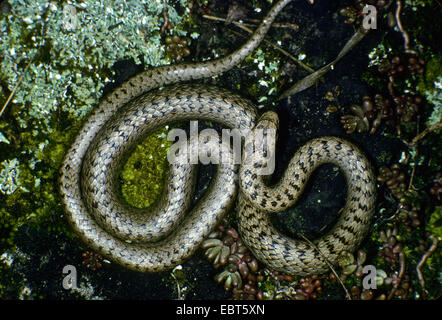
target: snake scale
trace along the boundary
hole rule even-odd
[[[231,163],[219,164],[209,188],[194,207],[190,206],[195,175],[193,166],[179,162],[171,165],[164,192],[156,207],[149,209],[134,209],[124,202],[118,194],[118,174],[128,154],[146,135],[172,121],[197,119],[216,122],[227,128],[238,128],[250,131],[244,146],[251,142],[257,128],[276,129],[278,125],[277,113],[267,112],[258,120],[257,111],[251,102],[236,94],[223,89],[205,85],[183,83],[220,74],[238,64],[257,47],[277,15],[291,0],[280,0],[270,10],[264,20],[245,44],[230,55],[208,62],[163,66],[145,71],[131,78],[102,99],[99,105],[88,118],[67,153],[60,169],[60,192],[68,219],[75,230],[87,245],[125,267],[135,270],[152,272],[166,270],[175,266],[191,256],[228,210],[236,204],[239,230],[245,243],[258,259],[273,269],[290,274],[305,275],[328,271],[327,261],[334,264],[342,251],[354,251],[367,232],[375,206],[375,183],[369,161],[356,146],[339,138],[325,137],[310,141],[299,149],[290,162],[281,180],[274,186],[265,185],[262,177],[255,173],[261,162],[257,156],[244,156],[241,166]],[[346,205],[335,226],[325,235],[313,241],[317,248],[312,248],[308,243],[281,235],[269,222],[269,213],[283,210],[294,204],[301,194],[312,172],[323,163],[334,163],[344,172],[348,185]]]

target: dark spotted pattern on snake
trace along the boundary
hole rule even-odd
[[[157,271],[169,269],[182,262],[192,254],[225,214],[237,203],[238,223],[242,238],[258,259],[272,268],[291,274],[313,274],[327,271],[325,259],[334,264],[341,251],[353,251],[360,243],[368,230],[375,203],[375,184],[368,160],[356,146],[339,138],[326,137],[310,141],[295,154],[280,182],[275,186],[267,186],[255,171],[263,163],[257,154],[246,154],[239,168],[232,163],[218,165],[210,187],[194,208],[190,206],[194,176],[193,166],[183,163],[172,164],[166,183],[165,193],[154,208],[145,210],[133,208],[120,199],[118,189],[118,174],[124,161],[135,145],[149,133],[172,121],[197,119],[217,122],[227,128],[238,128],[249,132],[245,145],[249,144],[257,129],[277,129],[277,115],[272,112],[267,113],[257,122],[257,112],[252,103],[236,94],[215,87],[183,83],[220,74],[238,64],[257,47],[277,15],[291,0],[281,0],[275,4],[249,40],[239,49],[226,57],[202,63],[164,66],[145,71],[131,78],[104,98],[86,122],[67,153],[60,170],[60,191],[67,216],[74,229],[90,247],[126,267],[140,271]],[[268,215],[272,212],[284,210],[295,203],[314,169],[326,162],[335,164],[345,173],[348,186],[346,205],[333,229],[321,238],[313,241],[320,253],[305,242],[284,237],[270,224]],[[228,148],[221,152],[234,156]]]

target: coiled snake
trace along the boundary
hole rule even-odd
[[[237,206],[239,230],[245,243],[260,260],[272,268],[291,274],[307,275],[329,270],[324,257],[333,264],[342,251],[352,251],[359,245],[367,231],[374,210],[375,196],[375,184],[368,160],[353,144],[338,138],[326,137],[310,141],[295,154],[281,180],[276,186],[268,187],[255,172],[260,162],[252,157],[244,157],[239,173],[235,164],[220,164],[208,190],[195,207],[190,208],[194,172],[192,166],[184,163],[171,165],[170,174],[166,182],[166,191],[154,209],[146,210],[134,209],[120,199],[118,192],[118,173],[127,155],[138,142],[150,132],[171,121],[196,119],[215,121],[226,127],[249,130],[259,128],[277,128],[276,113],[268,112],[257,122],[257,110],[248,100],[222,89],[194,84],[180,84],[181,82],[210,77],[230,69],[241,61],[257,47],[277,15],[290,0],[280,0],[272,8],[249,40],[240,48],[228,56],[209,62],[158,67],[141,73],[133,77],[102,99],[99,106],[87,120],[64,159],[60,171],[60,191],[67,216],[74,229],[88,245],[121,265],[140,271],[157,271],[169,269],[180,263],[191,255],[220,220],[224,213],[233,207],[238,192]],[[346,205],[337,223],[329,233],[314,241],[316,249],[303,241],[286,238],[271,226],[268,216],[269,212],[284,210],[296,202],[312,172],[324,162],[334,163],[345,173],[348,186]],[[253,136],[252,130],[245,143]],[[172,85],[160,90],[163,85]]]

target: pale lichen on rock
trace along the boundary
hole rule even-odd
[[[145,69],[168,63],[161,40],[162,12],[166,7],[169,21],[178,29],[184,18],[176,11],[187,6],[187,1],[164,2],[155,0],[105,1],[93,0],[88,1],[11,0],[2,3],[0,14],[0,98],[1,121],[0,128],[0,209],[2,213],[0,219],[2,237],[0,247],[13,247],[16,230],[22,225],[29,222],[44,223],[50,229],[64,229],[62,220],[63,214],[58,197],[57,187],[58,169],[65,153],[74,136],[78,131],[82,121],[99,102],[105,86],[115,75],[114,65],[119,61],[129,60]]]

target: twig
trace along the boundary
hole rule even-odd
[[[31,59],[25,68],[23,72],[19,77],[17,82],[9,96],[5,103],[0,111],[0,118],[10,101],[14,95],[24,76],[27,70],[31,63],[32,63],[33,59]]]
[[[402,252],[399,253],[400,269],[397,281],[389,294],[387,298],[387,300],[391,300],[397,290],[398,289],[403,277],[405,273],[405,254]]]
[[[264,42],[279,51],[293,60],[303,68],[306,70],[310,73],[314,73],[316,71],[315,70],[305,64],[301,61],[297,59],[289,53],[283,49],[267,40],[264,39]],[[238,22],[234,21],[233,24],[249,33],[253,33],[253,31],[247,27],[247,26]],[[226,19],[218,17],[211,16],[209,15],[203,15],[202,17],[207,19],[219,21],[224,21],[224,23]],[[233,33],[239,34],[237,33],[232,30]]]
[[[427,128],[414,138],[413,137],[412,141],[408,144],[412,146],[415,145],[428,134],[431,133],[431,132],[439,129],[442,128],[442,123],[437,123]]]
[[[161,33],[164,33],[166,29],[167,28],[169,23],[168,16],[168,11],[167,7],[163,9],[162,13],[164,21],[162,26],[161,29]]]
[[[334,269],[332,265],[320,250],[317,246],[306,237],[305,236],[301,234],[301,237],[311,246],[319,253],[329,267],[340,283],[344,290],[346,294],[346,297],[350,300],[352,300],[350,295],[342,280]]]
[[[427,128],[422,132],[412,139],[411,143],[404,140],[401,141],[409,148],[411,148],[416,146],[418,142],[431,132],[439,129],[442,128],[442,123],[437,123]],[[409,184],[408,189],[409,190],[411,189],[416,168],[416,162],[413,167]],[[417,148],[416,151],[417,153]]]
[[[425,282],[421,269],[430,255],[436,250],[438,244],[438,240],[435,236],[431,235],[429,237],[432,242],[432,244],[425,254],[423,255],[421,259],[417,265],[416,270],[420,284],[422,288],[422,298],[426,300],[425,286]]]
[[[176,282],[177,290],[178,301],[179,300],[184,300],[184,298],[181,293],[181,289],[179,283],[179,282],[174,273],[175,269],[171,272],[171,274],[172,276]]]
[[[402,6],[402,2],[401,0],[397,0],[396,2],[397,8],[396,7],[395,17],[398,28],[401,33],[404,40],[404,48],[406,53],[414,54],[417,55],[416,51],[409,48],[409,42],[410,42],[408,33],[407,32],[403,26],[400,17]]]
[[[272,23],[273,28],[274,27],[281,28],[288,28],[296,31],[297,29],[298,31],[299,27],[297,24],[291,23],[280,23],[274,22],[276,23]],[[257,24],[261,23],[261,21],[256,19],[247,19],[247,20]],[[251,26],[253,25],[249,25],[247,26]]]
[[[408,187],[408,191],[411,190],[412,187],[415,174],[416,166],[416,161],[413,166],[413,167],[409,183]]]
[[[323,76],[330,70],[334,70],[334,65],[339,61],[358,43],[362,40],[369,31],[369,30],[363,28],[359,28],[355,33],[346,43],[335,59],[333,61],[319,69],[313,73],[303,78],[297,82],[295,84],[280,95],[279,100],[281,100],[304,90],[312,86]]]
[[[393,88],[394,82],[394,78],[393,76],[389,76],[388,88],[389,92],[392,97],[395,97],[394,86]]]
[[[271,46],[275,49],[279,51],[297,63],[306,70],[311,73],[314,73],[315,71],[315,70],[306,65],[292,55],[291,54],[280,47],[267,40],[264,39],[263,42]],[[242,34],[233,30],[229,30],[233,33],[240,36],[244,36]]]
[[[278,23],[274,22],[273,24],[272,22],[272,27],[285,28],[289,28],[294,30],[298,30],[299,26],[297,24],[289,23]],[[210,20],[226,22],[227,19],[225,18],[209,15],[202,15],[202,17]],[[237,24],[237,23],[247,27],[257,27],[254,24],[240,23],[236,21],[233,21],[233,23]],[[247,20],[258,24],[262,22],[260,20],[252,19],[247,19]]]

